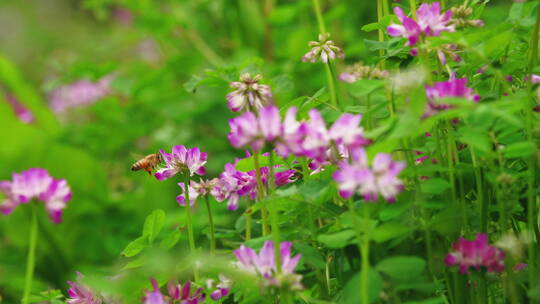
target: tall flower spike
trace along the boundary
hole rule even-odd
[[[327,33],[319,34],[318,41],[311,41],[308,43],[311,48],[311,50],[302,57],[302,61],[315,63],[319,59],[325,64],[329,62],[329,60],[334,60],[337,56],[337,58],[344,59],[345,55],[342,49],[336,45],[333,40],[329,40],[331,34]]]
[[[234,112],[238,112],[247,109],[247,111],[257,111],[267,105],[273,104],[273,98],[270,86],[258,83],[262,77],[261,75],[255,75],[252,79],[249,73],[245,73],[240,76],[240,81],[231,83],[230,87],[236,89],[227,95],[228,107]]]
[[[0,181],[0,192],[2,192],[5,198],[0,207],[0,211],[5,214],[9,214],[20,204],[24,204],[29,203],[32,199],[36,199],[44,203],[49,216],[54,223],[61,223],[62,210],[66,207],[67,202],[71,199],[71,191],[67,182],[63,179],[55,179],[48,174],[47,170],[39,168],[33,168],[19,173],[14,173],[11,181]]]
[[[301,255],[291,256],[291,251],[292,243],[283,241],[280,245],[281,265],[281,276],[277,276],[277,269],[275,256],[274,243],[271,241],[265,241],[263,247],[258,254],[252,249],[243,245],[238,249],[233,252],[239,261],[235,264],[240,268],[257,276],[263,281],[263,285],[268,286],[283,287],[287,287],[293,290],[297,290],[302,289],[301,281],[302,277],[294,272]]]
[[[467,240],[462,237],[453,245],[453,252],[449,253],[445,259],[446,265],[450,267],[453,266],[458,265],[461,274],[468,274],[471,267],[479,271],[481,267],[485,267],[488,272],[501,272],[505,270],[504,263],[505,253],[500,249],[489,245],[487,234],[480,233],[476,235],[476,239],[471,241]]]
[[[177,145],[172,148],[172,153],[167,153],[160,149],[160,152],[166,165],[156,171],[155,176],[158,180],[162,180],[167,179],[179,173],[189,173],[190,175],[197,174],[201,176],[205,174],[205,165],[207,161],[207,153],[201,152],[198,147],[192,148],[187,148],[182,145]]]

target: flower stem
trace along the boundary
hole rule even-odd
[[[369,270],[370,266],[369,262],[370,238],[370,210],[368,205],[364,205],[362,209],[363,209],[364,225],[364,232],[362,241],[361,254],[361,304],[369,304]]]
[[[35,204],[30,204],[31,214],[30,230],[29,239],[29,247],[27,259],[26,270],[25,282],[22,303],[26,304],[30,303],[30,295],[32,287],[33,277],[35,265],[35,255],[37,239],[38,231],[37,213]]]
[[[262,197],[264,197],[265,193],[264,192],[264,188],[261,177],[259,157],[259,151],[254,151],[253,154],[254,160],[254,164],[256,173],[257,189],[258,189],[257,194],[257,201],[261,201]],[[261,214],[263,227],[263,236],[265,236],[269,234],[270,233],[269,229],[268,216],[268,209],[264,206],[262,207],[261,208]]]
[[[196,253],[196,250],[194,236],[192,219],[192,215],[191,204],[189,196],[189,189],[190,177],[189,173],[185,174],[184,188],[184,192],[186,204],[185,203],[186,210],[185,208],[187,226],[188,230],[188,239],[189,243],[190,251],[192,255]],[[198,270],[196,264],[193,269],[194,273],[194,278],[195,282],[198,282]]]
[[[379,24],[382,21],[384,13],[383,2],[384,0],[377,0],[377,15]],[[384,40],[384,34],[383,29],[379,28],[378,32],[378,36],[379,42],[383,42]],[[384,54],[384,50],[382,47],[379,51],[379,56],[381,56],[381,58]],[[384,62],[383,60],[383,64],[384,66]]]
[[[208,217],[210,226],[210,252],[212,256],[213,254],[214,256],[216,247],[215,228],[212,213],[208,195],[206,195],[205,198],[208,213]]]
[[[329,58],[329,60],[325,65],[325,69],[328,87],[329,87],[329,92],[332,106],[338,106],[339,102],[337,94],[336,83],[336,76],[333,68],[332,63]]]
[[[320,5],[319,0],[312,0],[316,16],[319,29],[319,32],[322,34],[326,33],[326,30],[323,17],[322,15],[322,11]]]
[[[279,218],[278,201],[277,199],[273,199],[269,201],[270,213],[272,229],[271,231],[274,244],[276,268],[279,275],[281,273],[281,269],[280,236]],[[273,192],[274,186],[274,161],[273,152],[270,152],[269,161],[269,178],[268,187],[270,196]]]
[[[412,14],[414,20],[415,19],[416,21],[417,17],[416,12],[417,3],[416,5],[416,0],[409,0],[410,9]]]
[[[482,172],[480,167],[478,166],[475,152],[474,152],[473,148],[469,148],[470,150],[473,167],[475,177],[477,193],[477,200],[480,207],[480,231],[485,233],[487,230],[487,226],[489,214],[489,207],[488,203],[484,198],[483,182],[482,177]]]

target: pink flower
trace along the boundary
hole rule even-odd
[[[5,214],[10,214],[17,205],[22,204],[29,203],[32,199],[36,199],[44,203],[50,217],[54,223],[61,223],[61,219],[62,211],[65,207],[67,203],[71,198],[71,191],[67,182],[63,179],[53,179],[45,169],[37,168],[33,168],[19,173],[14,173],[11,181],[0,181],[0,191],[4,194],[5,198],[3,202],[0,206],[0,211]]]
[[[28,124],[34,121],[34,117],[31,111],[27,108],[18,100],[12,95],[8,94],[7,96],[6,94],[6,100],[11,106],[15,114],[20,121]]]
[[[432,116],[439,112],[439,111],[449,109],[451,106],[440,101],[445,98],[462,98],[477,102],[480,100],[480,96],[474,93],[472,88],[467,88],[467,78],[455,78],[453,75],[448,81],[438,82],[434,82],[433,86],[426,85],[426,92],[428,99],[424,116],[427,117]]]
[[[330,36],[329,32],[324,34],[319,34],[318,41],[311,41],[308,43],[311,48],[311,50],[302,57],[302,62],[310,62],[315,63],[320,58],[324,64],[328,63],[330,60],[334,60],[336,57],[342,59],[345,57],[343,50],[335,44],[334,40],[329,40]]]
[[[533,84],[539,83],[540,81],[540,76],[533,74],[529,75],[524,77],[525,81],[529,81]]]
[[[220,175],[219,179],[216,183],[215,187],[211,190],[211,194],[220,202],[227,200],[227,208],[232,211],[236,210],[239,205],[239,201],[240,197],[248,197],[252,200],[256,198],[258,191],[256,176],[256,171],[252,170],[247,172],[237,171],[233,164],[229,163],[225,165],[225,171]],[[274,182],[277,187],[288,184],[294,181],[293,177],[296,172],[293,170],[287,170],[275,172]],[[268,183],[269,177],[269,167],[261,167],[260,170],[261,180],[265,188]],[[276,169],[281,166],[275,166]]]
[[[191,291],[191,282],[187,281],[183,286],[179,284],[169,281],[167,287],[170,299],[171,299],[171,303],[175,303],[186,304],[196,304],[203,303],[205,299],[205,295],[202,293],[203,289],[199,287],[193,294]]]
[[[478,270],[482,267],[484,267],[490,272],[500,272],[504,271],[504,263],[505,253],[500,249],[489,245],[487,235],[480,232],[472,242],[461,237],[453,246],[454,251],[448,254],[445,259],[446,265],[450,267],[457,265],[459,266],[460,273],[465,274],[469,273],[469,268],[472,267]]]
[[[400,7],[395,7],[394,12],[401,23],[402,24],[393,24],[387,27],[388,35],[395,37],[401,36],[407,39],[406,46],[415,46],[421,36],[438,36],[445,31],[451,32],[455,31],[454,26],[450,24],[452,13],[450,10],[443,14],[441,14],[439,2],[435,2],[431,4],[424,3],[417,9],[417,21],[406,16]]]
[[[151,282],[153,289],[154,290],[145,292],[145,296],[143,298],[143,304],[166,304],[166,302],[163,295],[161,294],[158,283],[157,282],[154,278],[151,278]]]
[[[74,282],[69,281],[67,282],[70,287],[68,291],[68,298],[65,303],[72,304],[102,304],[102,299],[92,291],[78,282]],[[78,281],[84,277],[81,273],[77,272],[77,281]]]
[[[68,85],[61,86],[49,93],[49,102],[52,109],[57,115],[62,114],[71,108],[86,106],[95,103],[109,94],[110,94],[110,86],[113,76],[107,75],[94,83],[87,80],[80,80]]]
[[[345,198],[350,198],[356,193],[362,195],[366,201],[372,201],[377,200],[379,194],[389,202],[394,202],[397,195],[403,188],[403,182],[397,177],[405,166],[403,163],[393,161],[390,155],[381,153],[376,155],[370,168],[365,150],[360,148],[352,150],[350,159],[340,161],[338,165],[338,169],[333,176],[338,185],[340,195]]]
[[[182,145],[177,145],[172,148],[172,153],[166,153],[161,148],[160,152],[165,163],[165,167],[160,168],[156,171],[155,176],[158,180],[162,180],[167,179],[179,173],[189,173],[190,175],[197,174],[201,176],[205,174],[205,168],[204,166],[207,161],[207,153],[201,152],[198,147],[192,148],[187,148]]]
[[[246,109],[249,111],[257,111],[267,105],[273,104],[273,98],[270,86],[258,83],[262,77],[261,75],[255,75],[252,79],[249,73],[245,73],[241,75],[239,82],[233,82],[229,85],[236,90],[227,95],[228,107],[234,112],[238,112]]]
[[[252,249],[243,245],[238,249],[233,252],[239,261],[236,264],[239,268],[258,276],[263,280],[264,285],[271,286],[282,287],[286,285],[293,289],[301,289],[301,276],[295,273],[295,269],[300,259],[301,255],[291,256],[291,251],[292,243],[288,242],[281,242],[280,247],[281,277],[277,275],[277,271],[274,246],[273,241],[265,241],[263,247],[258,254]]]
[[[217,285],[214,284],[214,280],[211,279],[207,280],[207,288],[209,289],[213,289],[215,290],[211,292],[210,296],[212,300],[216,301],[221,299],[225,297],[229,294],[231,285],[232,283],[229,279],[221,274],[219,274],[219,281]]]
[[[208,181],[202,180],[199,182],[193,181],[195,180],[190,180],[190,183],[188,187],[190,203],[192,207],[199,196],[204,196],[210,194],[212,190],[218,183],[218,178],[213,178],[215,179],[207,180]],[[178,186],[182,189],[182,194],[178,195],[176,199],[180,206],[185,206],[185,183],[178,183]]]

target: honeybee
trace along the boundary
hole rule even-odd
[[[133,164],[131,168],[132,171],[137,171],[143,169],[150,175],[152,175],[152,171],[163,161],[163,156],[159,153],[154,153],[146,156],[142,158]]]

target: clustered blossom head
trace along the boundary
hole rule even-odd
[[[143,297],[143,304],[165,304],[169,303],[190,304],[195,304],[204,303],[205,297],[204,293],[202,288],[198,288],[195,292],[191,293],[191,282],[187,281],[183,286],[172,281],[169,281],[167,287],[168,292],[168,296],[164,296],[161,292],[159,286],[157,282],[154,278],[150,278],[153,289],[154,290],[146,291]]]
[[[453,246],[453,251],[446,256],[445,261],[446,265],[450,267],[458,264],[460,273],[465,274],[469,273],[469,268],[472,267],[479,271],[482,266],[486,268],[488,272],[501,272],[505,270],[504,261],[505,255],[502,250],[488,244],[488,238],[486,234],[479,233],[473,241],[466,240],[462,236]]]
[[[419,40],[421,36],[438,36],[443,32],[453,32],[456,28],[450,23],[452,14],[450,10],[443,14],[441,14],[440,2],[435,2],[431,4],[423,3],[416,12],[417,16],[417,21],[411,18],[406,16],[400,7],[395,7],[394,12],[401,23],[402,24],[393,24],[387,27],[388,35],[395,37],[401,36],[402,37],[407,38],[406,46],[415,46]]]
[[[309,111],[309,120],[301,122],[296,119],[297,108],[293,107],[289,108],[282,122],[279,115],[279,110],[274,106],[263,108],[258,116],[250,112],[230,120],[231,131],[228,136],[232,145],[237,148],[249,146],[255,150],[260,150],[266,142],[274,144],[278,155],[285,157],[292,155],[311,158],[318,163],[339,159],[344,156],[337,152],[367,145],[371,142],[363,136],[363,129],[359,126],[361,115],[344,114],[328,129],[319,111],[315,109]]]
[[[96,82],[92,82],[87,80],[80,80],[68,85],[61,86],[52,91],[49,95],[49,102],[52,109],[58,115],[65,113],[68,109],[76,107],[81,107],[93,104],[111,93],[110,86],[113,76],[107,75]]]
[[[266,241],[258,254],[252,249],[243,245],[238,249],[233,252],[239,261],[236,264],[239,268],[258,276],[262,279],[264,286],[287,287],[293,290],[298,290],[302,289],[301,281],[302,277],[295,273],[295,269],[300,259],[301,254],[291,257],[291,251],[292,243],[288,242],[281,242],[280,249],[281,275],[278,276],[276,262],[274,244],[272,241]]]
[[[268,105],[273,104],[273,98],[270,86],[268,85],[258,83],[262,79],[262,75],[255,75],[252,79],[249,73],[245,73],[240,77],[240,81],[230,83],[230,86],[235,89],[235,90],[227,95],[228,107],[234,112],[238,112],[246,109],[249,111],[257,111],[263,107]]]
[[[162,180],[167,179],[179,173],[185,173],[190,175],[197,174],[201,176],[205,174],[205,168],[204,166],[207,161],[207,153],[201,152],[198,147],[192,148],[187,148],[182,145],[177,145],[172,148],[172,153],[166,153],[161,148],[160,152],[165,163],[164,167],[160,168],[156,171],[155,176],[158,180]]]
[[[302,61],[316,63],[319,59],[325,64],[329,62],[329,60],[334,60],[337,56],[337,58],[344,59],[345,55],[342,49],[336,45],[333,40],[329,40],[331,34],[325,33],[318,36],[319,41],[311,41],[308,43],[311,48],[311,50],[302,57]]]
[[[352,66],[347,67],[345,71],[339,75],[339,79],[344,82],[353,83],[361,79],[385,79],[389,77],[389,72],[385,70],[381,70],[378,68],[365,65],[360,61]]]
[[[209,290],[213,290],[210,295],[210,298],[215,301],[216,301],[228,296],[229,294],[232,283],[230,279],[221,274],[218,275],[219,281],[216,285],[214,280],[210,279],[207,280],[207,287]]]
[[[6,95],[6,100],[11,106],[15,114],[20,121],[28,124],[33,122],[34,120],[34,116],[31,111],[27,108],[18,100],[13,96],[13,95],[10,94]]]
[[[333,176],[334,180],[338,183],[339,193],[344,198],[350,198],[356,193],[363,196],[366,201],[376,201],[380,195],[389,202],[394,202],[397,195],[403,188],[403,183],[398,177],[399,174],[405,167],[404,163],[393,161],[389,154],[380,153],[376,155],[371,166],[369,166],[367,156],[365,150],[360,148],[352,150],[350,160],[339,161],[338,169]]]
[[[238,209],[240,197],[247,197],[253,200],[255,199],[258,193],[256,174],[255,169],[247,172],[238,171],[233,164],[229,163],[225,165],[225,170],[220,176],[215,186],[211,191],[211,193],[219,203],[227,199],[227,208],[233,211]],[[293,177],[295,173],[295,170],[276,171],[274,182],[277,187],[288,184],[294,181]],[[269,178],[269,167],[261,167],[260,170],[261,180],[263,185],[267,185]],[[281,166],[275,166],[275,168],[279,168]]]
[[[67,282],[70,287],[68,291],[68,298],[65,303],[72,304],[100,304],[103,302],[100,296],[96,294],[91,290],[80,283],[79,280],[85,277],[81,273],[77,272],[77,282],[73,282],[69,281]]]
[[[199,182],[193,181],[195,180],[190,180],[190,183],[188,187],[190,204],[192,206],[194,205],[197,198],[201,196],[209,195],[214,187],[218,184],[219,180],[216,178],[209,180],[202,180]],[[182,194],[178,195],[176,199],[181,206],[185,206],[185,183],[178,183],[178,185],[182,190]]]
[[[452,7],[451,10],[453,14],[453,19],[452,17],[451,23],[455,25],[456,28],[468,26],[476,27],[480,27],[484,26],[483,20],[479,19],[472,19],[468,18],[473,14],[473,9],[465,4],[456,7]]]
[[[439,111],[449,109],[451,106],[440,101],[445,98],[462,98],[477,102],[480,100],[480,96],[474,93],[472,88],[467,88],[467,78],[455,78],[453,75],[448,81],[438,82],[434,82],[433,86],[426,85],[426,92],[428,100],[424,116],[427,117],[432,116],[439,112]]]
[[[50,176],[47,170],[39,168],[33,168],[19,173],[14,173],[11,181],[0,181],[0,191],[4,196],[4,200],[0,206],[0,211],[4,214],[9,214],[20,204],[25,204],[30,202],[31,200],[36,199],[44,203],[50,218],[55,223],[61,223],[62,211],[65,207],[67,203],[71,198],[71,190],[65,179],[56,179]]]

